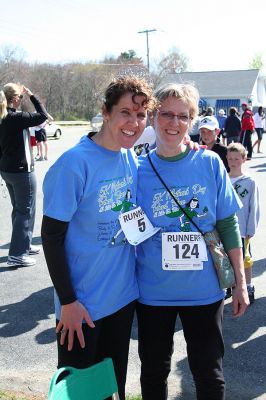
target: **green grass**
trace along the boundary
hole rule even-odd
[[[24,394],[26,393],[12,391],[6,390],[0,390],[0,400],[42,400],[46,399],[47,396],[42,395]]]
[[[142,400],[142,398],[139,394],[138,396],[132,396],[134,397],[130,396],[126,396],[126,400]]]
[[[22,393],[13,392],[9,391],[4,391],[0,390],[0,400],[42,400],[45,398],[43,397],[31,395],[27,395]],[[139,394],[138,396],[126,396],[126,400],[142,400],[142,398]]]

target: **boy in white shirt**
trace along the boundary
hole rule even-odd
[[[244,260],[247,255],[245,250],[248,249],[250,254],[249,240],[254,236],[258,223],[260,215],[259,200],[259,194],[257,185],[253,178],[244,174],[243,169],[243,165],[246,160],[246,151],[243,145],[239,143],[231,143],[227,148],[227,159],[230,170],[229,174],[231,182],[241,201],[243,206],[237,213],[243,245],[243,254]],[[253,303],[255,298],[254,295],[255,289],[251,281],[252,279],[252,263],[245,263],[245,273],[250,303]]]

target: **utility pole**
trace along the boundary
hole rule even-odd
[[[145,33],[146,35],[146,39],[147,55],[147,66],[149,72],[149,43],[148,36],[150,32],[158,31],[156,29],[152,29],[148,30],[149,29],[142,31],[137,32],[140,33]]]

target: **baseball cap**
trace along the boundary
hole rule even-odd
[[[242,105],[247,106],[248,104],[246,102],[242,102],[241,106]]]
[[[219,125],[217,119],[213,116],[206,116],[201,120],[199,125],[199,129],[204,128],[211,130],[214,130],[219,128]]]

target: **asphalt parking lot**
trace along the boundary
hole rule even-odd
[[[50,379],[56,368],[56,348],[54,326],[53,299],[53,291],[43,254],[37,256],[37,266],[17,269],[7,268],[6,264],[11,230],[11,208],[8,194],[4,186],[0,186],[0,193],[0,306],[0,389],[9,389],[46,395],[48,390]],[[265,243],[266,231],[266,213],[264,207],[266,203],[266,136],[262,148],[264,154],[254,154],[254,158],[246,164],[246,172],[255,177],[259,186],[261,198],[261,222],[255,239],[252,244],[254,263],[254,282],[256,290],[256,300],[241,319],[232,319],[230,301],[226,300],[224,319],[224,334],[226,350],[224,361],[224,367],[227,384],[227,400],[266,400],[266,381],[265,377],[266,363],[266,247]],[[172,364],[172,371],[169,381],[169,399],[195,400],[194,386],[187,363],[186,348],[180,324],[177,322],[175,336],[175,348]],[[41,244],[40,231],[42,212],[42,180],[48,168],[62,152],[77,142],[86,131],[86,127],[64,127],[61,140],[48,140],[49,152],[49,161],[36,162],[36,172],[38,179],[37,212],[33,244]],[[137,328],[134,322],[131,339],[127,389],[128,394],[139,394],[139,362],[137,354]]]

